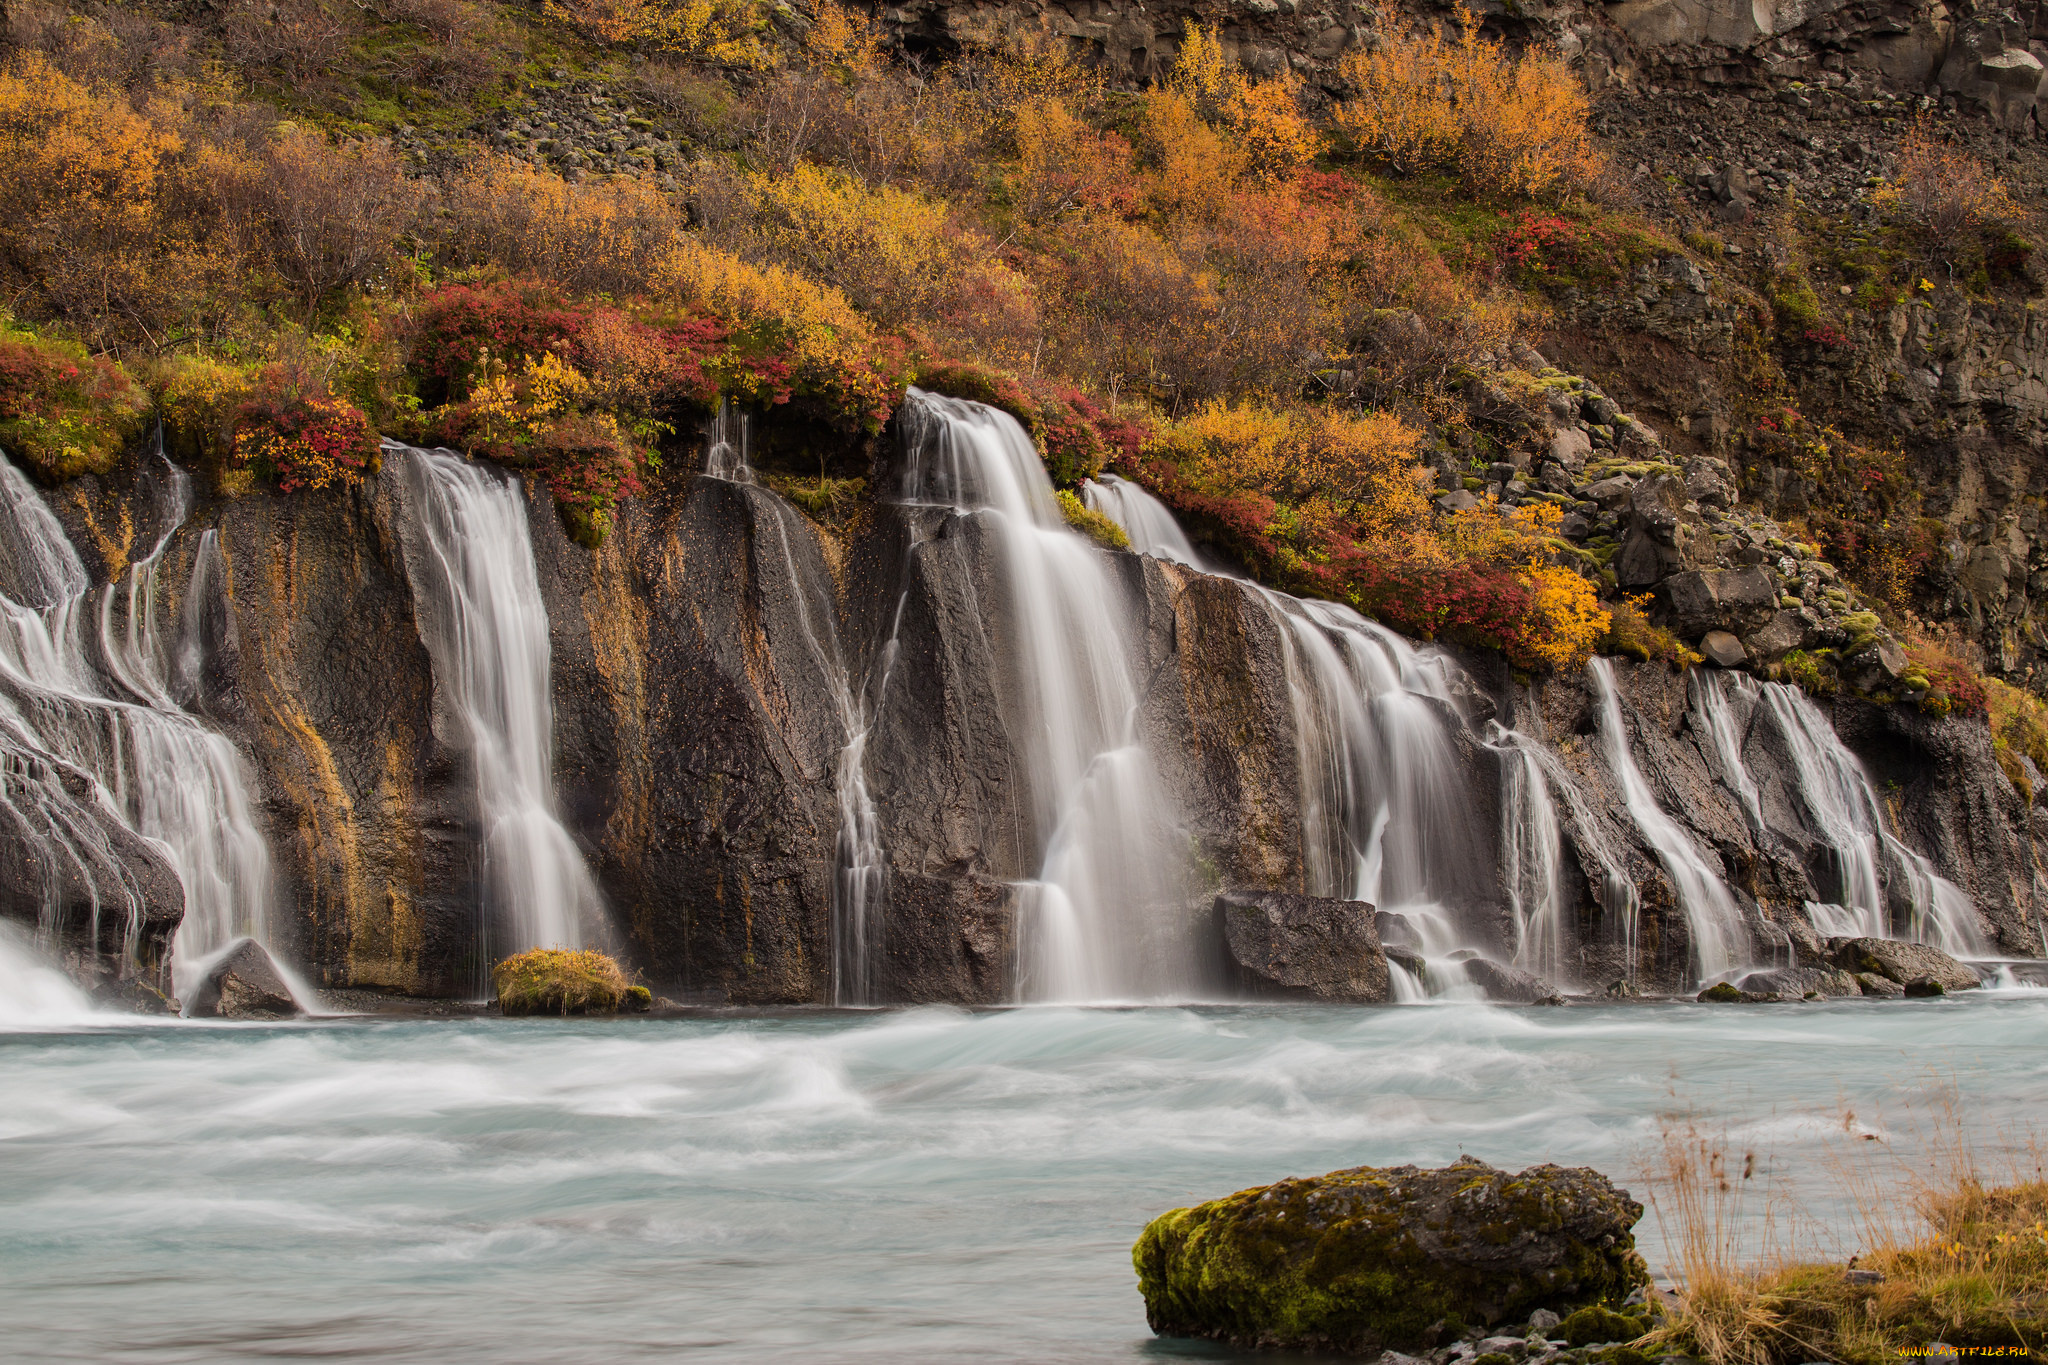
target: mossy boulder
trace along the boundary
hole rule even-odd
[[[1578,1309],[1563,1320],[1555,1334],[1574,1347],[1635,1341],[1650,1330],[1649,1318],[1619,1311],[1601,1303]]]
[[[1322,1349],[1360,1354],[1426,1349],[1466,1327],[1525,1321],[1540,1308],[1566,1316],[1587,1305],[1619,1302],[1648,1277],[1630,1231],[1644,1208],[1594,1170],[1543,1165],[1513,1175],[1466,1156],[1444,1169],[1360,1167],[1253,1189],[1158,1217],[1143,1232],[1132,1251],[1150,1325],[1160,1335],[1206,1337],[1254,1348]]]
[[[535,949],[505,959],[494,968],[493,979],[502,1013],[509,1015],[566,1015],[645,1010],[651,1005],[651,992],[644,986],[631,984],[615,959],[593,950]]]

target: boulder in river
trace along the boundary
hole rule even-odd
[[[1322,1349],[1359,1354],[1427,1349],[1469,1327],[1524,1322],[1539,1308],[1565,1315],[1585,1305],[1620,1301],[1648,1277],[1630,1231],[1644,1208],[1594,1170],[1543,1165],[1512,1175],[1467,1156],[1445,1169],[1359,1167],[1255,1188],[1155,1218],[1132,1251],[1151,1328],[1160,1335],[1206,1337],[1254,1348]]]
[[[1923,979],[1937,982],[1946,990],[1972,989],[1981,985],[1981,977],[1974,969],[1936,948],[1923,944],[1872,938],[1829,939],[1828,948],[1836,964],[1851,973],[1876,975],[1902,985]]]
[[[1465,960],[1463,967],[1468,980],[1479,987],[1490,1001],[1509,1003],[1542,1004],[1560,1004],[1564,1002],[1556,988],[1543,978],[1519,969],[1502,965],[1480,957]]]
[[[1369,903],[1278,892],[1234,892],[1218,896],[1214,908],[1225,951],[1240,985],[1254,995],[1360,1003],[1385,1002],[1389,996],[1389,973],[1376,928],[1374,909]]]
[[[1747,993],[1780,995],[1796,1000],[1811,997],[1854,997],[1862,993],[1855,977],[1841,969],[1823,968],[1774,968],[1749,973],[1738,982],[1739,989]]]
[[[293,1018],[303,1013],[282,973],[263,946],[247,937],[231,945],[209,966],[184,1011],[191,1017],[215,1017],[235,1019]]]

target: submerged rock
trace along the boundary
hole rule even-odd
[[[1589,1304],[1619,1301],[1648,1277],[1630,1232],[1644,1208],[1594,1170],[1544,1165],[1511,1175],[1467,1156],[1445,1169],[1355,1167],[1314,1178],[1286,1180],[1159,1216],[1145,1229],[1132,1250],[1150,1326],[1161,1335],[1208,1337],[1254,1348],[1330,1349],[1360,1354],[1430,1348],[1453,1324],[1484,1325],[1524,1321],[1539,1308],[1566,1315]]]
[[[286,981],[267,951],[253,939],[245,938],[227,948],[208,969],[184,1010],[188,1016],[239,1019],[289,1018],[303,1014]]]
[[[1776,968],[1749,973],[1737,983],[1740,990],[1747,993],[1783,995],[1796,1000],[1811,996],[1830,997],[1852,997],[1862,993],[1855,978],[1844,970],[1820,968]]]
[[[1238,892],[1221,894],[1215,901],[1215,914],[1227,956],[1240,985],[1255,995],[1361,1003],[1385,1002],[1389,996],[1389,972],[1375,924],[1374,908],[1369,903],[1278,892]]]
[[[1981,985],[1981,977],[1976,970],[1939,950],[1924,944],[1870,938],[1830,939],[1827,945],[1836,964],[1851,973],[1875,975],[1905,986],[1922,979],[1937,982],[1946,990],[1972,989]]]
[[[1480,987],[1490,1001],[1510,1003],[1563,1004],[1562,996],[1548,981],[1531,973],[1496,963],[1484,958],[1474,957],[1464,962],[1463,967],[1469,981]]]

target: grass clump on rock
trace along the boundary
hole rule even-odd
[[[647,1009],[652,1002],[649,988],[630,983],[616,960],[596,950],[534,949],[503,960],[494,970],[493,978],[501,1011],[508,1016],[606,1013]]]

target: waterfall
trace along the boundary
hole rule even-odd
[[[1132,551],[1196,568],[1207,567],[1170,511],[1140,485],[1108,473],[1083,483],[1081,493],[1085,507],[1112,518],[1125,532]]]
[[[736,409],[727,398],[721,398],[718,409],[706,427],[706,452],[704,474],[731,482],[747,483],[754,481],[750,463],[750,418],[744,410]]]
[[[414,450],[404,462],[425,551],[414,571],[416,588],[431,609],[419,613],[419,628],[449,712],[462,730],[453,741],[467,750],[473,763],[487,902],[510,933],[509,953],[537,947],[580,947],[584,919],[600,922],[601,898],[580,853],[556,812],[553,787],[549,625],[540,592],[522,490],[517,482],[450,452]]]
[[[907,593],[900,594],[890,634],[880,655],[878,677],[872,698],[857,690],[830,609],[815,619],[798,570],[788,519],[796,515],[781,498],[767,497],[760,504],[773,524],[802,632],[828,686],[846,738],[835,765],[835,793],[838,816],[832,896],[832,987],[834,1004],[852,1006],[876,1003],[874,973],[887,897],[886,863],[878,813],[865,773],[866,748],[893,663]],[[754,482],[747,457],[749,419],[724,400],[708,428],[705,473],[710,477],[741,484]]]
[[[1687,676],[1691,708],[1706,733],[1721,770],[1722,781],[1737,798],[1753,834],[1761,835],[1765,828],[1759,792],[1742,758],[1745,730],[1734,715],[1726,690],[1732,685],[1744,699],[1746,712],[1753,709],[1757,692],[1754,682],[1745,674],[1725,674],[1694,667]]]
[[[155,845],[180,880],[186,905],[172,944],[173,990],[188,996],[205,959],[242,935],[268,942],[271,875],[268,849],[254,821],[242,759],[230,742],[185,710],[176,698],[179,676],[197,672],[193,639],[178,650],[163,632],[157,611],[164,552],[190,510],[190,479],[166,460],[158,477],[160,534],[151,549],[89,607],[89,577],[56,518],[20,470],[0,457],[0,613],[0,763],[8,812],[38,850],[45,875],[43,933],[54,933],[61,871],[67,867],[92,898],[90,941],[100,943],[102,913],[123,915],[124,959],[133,957],[142,895],[102,825],[109,817]],[[194,578],[219,558],[217,544],[202,543]]]
[[[1839,740],[1831,724],[1800,688],[1773,682],[1761,688],[1764,705],[1783,737],[1792,760],[1797,795],[1828,850],[1836,881],[1834,904],[1808,902],[1807,909],[1818,930],[1828,936],[1895,937],[1885,889],[1887,867],[1903,885],[1910,916],[1906,937],[1936,946],[1955,956],[1984,956],[1990,949],[1978,928],[1974,908],[1963,891],[1938,875],[1928,860],[1886,831],[1876,793],[1860,762]]]
[[[47,1027],[98,1021],[85,994],[56,967],[42,960],[8,923],[0,920],[0,1028]]]
[[[1312,894],[1368,901],[1414,928],[1434,986],[1457,988],[1465,976],[1450,955],[1487,941],[1488,932],[1459,913],[1478,883],[1492,881],[1494,854],[1471,843],[1463,817],[1467,799],[1453,736],[1454,716],[1447,661],[1338,603],[1299,599],[1264,587],[1255,587],[1279,631],[1297,743],[1305,888]],[[1089,490],[1089,505],[1118,521],[1140,552],[1197,565],[1197,555],[1168,510],[1139,485],[1106,475],[1102,488]],[[1555,818],[1546,810],[1552,832],[1549,857],[1555,867]]]
[[[1748,959],[1747,932],[1729,889],[1690,836],[1663,812],[1633,757],[1610,660],[1596,657],[1587,664],[1599,700],[1599,735],[1608,768],[1621,787],[1625,807],[1659,859],[1671,881],[1688,926],[1695,977],[1702,984],[1726,977]]]
[[[937,503],[980,521],[989,533],[1014,617],[1013,655],[1022,714],[1010,728],[1027,760],[1041,860],[1037,877],[1023,887],[1019,932],[1020,994],[1028,1000],[1083,1000],[1188,994],[1200,987],[1173,812],[1136,728],[1139,693],[1129,652],[1134,634],[1103,552],[1066,528],[1038,454],[1016,420],[992,407],[910,390],[901,414],[908,459],[902,496],[910,503]]]
[[[1501,861],[1517,931],[1514,965],[1561,984],[1569,980],[1564,953],[1564,893],[1562,837],[1540,745],[1491,722],[1487,743],[1503,755],[1501,807]]]

